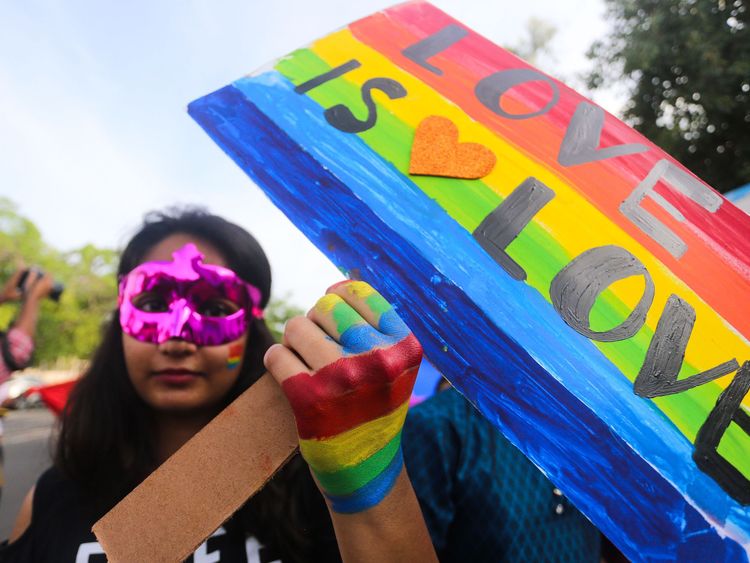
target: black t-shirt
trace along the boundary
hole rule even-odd
[[[93,510],[88,509],[84,496],[77,485],[62,475],[58,469],[50,468],[37,481],[33,503],[32,522],[24,534],[11,545],[5,544],[0,551],[0,562],[79,563],[102,563],[106,561],[105,554],[90,529],[97,519]],[[190,563],[270,563],[282,560],[274,548],[262,545],[255,537],[249,536],[234,526],[222,526],[210,537],[186,560]],[[333,534],[329,537],[321,537],[315,560],[335,561],[340,560]]]

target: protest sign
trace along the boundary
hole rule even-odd
[[[750,226],[745,215],[645,138],[571,89],[496,46],[427,3],[413,1],[360,20],[191,104],[189,113],[323,252],[352,276],[370,282],[391,301],[421,341],[430,360],[599,527],[632,559],[747,560],[750,549],[750,363]]]

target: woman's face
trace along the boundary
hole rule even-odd
[[[186,340],[173,338],[160,344],[142,342],[124,333],[122,334],[126,367],[131,381],[137,393],[147,404],[158,412],[180,414],[214,414],[220,407],[222,401],[237,380],[241,363],[236,359],[244,356],[247,332],[235,341],[215,346],[198,346]],[[143,262],[158,261],[171,261],[173,253],[189,242],[193,242],[204,256],[203,263],[227,267],[224,257],[214,246],[200,239],[184,234],[176,234],[168,237],[153,247],[144,258]]]

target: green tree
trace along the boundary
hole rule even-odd
[[[629,100],[624,110],[625,120],[707,182],[722,192],[750,182],[750,31],[748,27],[747,0],[605,0],[608,19],[612,28],[605,38],[593,44],[588,53],[595,66],[587,78],[589,87],[595,89],[626,81],[629,88]]]

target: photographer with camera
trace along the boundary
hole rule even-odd
[[[0,303],[21,301],[20,308],[16,317],[6,332],[0,332],[0,402],[7,397],[7,381],[13,372],[25,368],[30,361],[34,346],[34,338],[41,302],[45,297],[58,298],[63,286],[56,284],[51,276],[36,268],[25,269],[21,268],[12,274],[0,291]],[[2,425],[0,421],[0,491],[5,482],[2,472],[3,457],[2,440]]]
[[[0,304],[13,301],[20,301],[21,305],[17,316],[8,331],[0,334],[0,383],[4,382],[14,371],[25,368],[30,360],[34,345],[33,340],[38,318],[40,303],[45,297],[51,296],[56,288],[56,284],[51,276],[36,268],[17,270],[5,284],[0,292]]]

